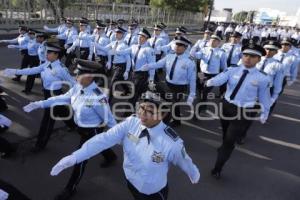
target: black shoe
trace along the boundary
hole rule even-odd
[[[23,90],[20,92],[26,93],[24,94],[28,95],[32,92],[29,90]]]
[[[181,125],[181,121],[177,120],[173,120],[173,121],[169,123],[169,127],[170,126],[174,128],[177,127]]]
[[[71,198],[76,192],[76,189],[72,190],[64,189],[64,190],[59,193],[59,194],[55,196],[54,200],[67,200]]]
[[[20,82],[20,78],[16,77],[11,79],[14,81]]]
[[[31,154],[32,153],[39,153],[44,150],[44,148],[36,146],[30,149]]]
[[[105,159],[100,165],[101,168],[107,168],[111,166],[116,162],[117,158],[117,156],[115,155],[113,156],[109,159]]]
[[[212,171],[211,169],[211,174],[215,179],[219,180],[221,177],[221,171],[214,169]]]
[[[246,138],[245,137],[241,137],[243,138],[239,138],[237,141],[237,144],[240,145],[246,144],[245,143]]]

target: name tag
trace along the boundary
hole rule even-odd
[[[234,75],[233,78],[235,79],[239,79],[241,77],[238,75]]]
[[[127,136],[129,140],[137,144],[139,140],[139,138],[134,135],[130,133],[128,133]]]

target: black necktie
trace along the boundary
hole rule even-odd
[[[84,92],[83,90],[80,90],[80,93],[81,95],[85,93]]]
[[[146,127],[145,130],[144,128],[139,136],[139,138],[142,138],[146,136],[148,141],[148,144],[150,144],[150,135]]]
[[[169,78],[170,78],[171,81],[173,78],[175,68],[177,61],[178,57],[177,55],[172,65]]]
[[[129,47],[132,39],[132,34],[131,34],[129,39],[128,41],[128,45]]]
[[[52,67],[50,63],[47,67],[48,68],[52,70]]]
[[[152,47],[153,49],[155,46],[155,42],[156,44],[157,37],[155,37],[153,42]]]
[[[138,45],[138,48],[134,58],[134,62],[133,65],[134,63],[134,68],[135,68],[138,55],[140,51],[141,47],[141,45]]]
[[[249,72],[249,71],[245,69],[244,68],[243,73],[239,81],[233,91],[231,95],[230,96],[230,100],[233,100],[238,92],[242,84],[246,77]]]
[[[280,63],[282,63],[284,59],[285,55],[286,54],[282,54],[281,57]]]
[[[204,43],[203,47],[206,47],[208,41],[206,40]]]
[[[262,66],[260,71],[262,71],[263,72],[265,68],[267,60],[267,58],[265,58],[265,59]]]
[[[227,61],[227,66],[229,67],[231,64],[232,55],[234,50],[234,46],[233,44],[229,53],[229,55]]]
[[[210,49],[210,53],[211,52],[209,57],[207,65],[208,65],[208,68],[212,59],[213,53],[213,49]]]

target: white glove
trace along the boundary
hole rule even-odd
[[[189,105],[193,105],[194,97],[190,96],[188,96],[187,103]]]
[[[260,116],[260,120],[261,124],[265,124],[267,120],[267,116],[266,118],[263,114]]]
[[[143,71],[149,71],[149,66],[150,65],[146,64],[142,66],[140,70]]]
[[[8,199],[9,195],[8,193],[1,189],[0,190],[0,200],[4,200]]]
[[[126,70],[123,75],[124,79],[124,80],[128,80],[128,76],[129,74]]]
[[[51,176],[55,176],[59,174],[59,173],[65,169],[75,165],[76,163],[76,157],[74,155],[70,155],[68,156],[67,156],[63,158],[52,168],[51,173],[50,171]]]
[[[69,45],[68,44],[64,44],[64,48],[67,49],[68,49]]]
[[[12,121],[6,117],[0,114],[0,125],[4,125],[8,127],[10,127],[12,123]]]
[[[42,107],[42,103],[38,102],[32,102],[27,105],[23,107],[23,110],[26,112],[30,112],[34,110]]]
[[[4,40],[0,40],[0,43],[4,43],[5,41]]]
[[[92,55],[89,55],[88,58],[89,61],[92,61]]]
[[[68,48],[66,51],[67,54],[70,54],[72,50],[71,48]]]
[[[18,70],[14,69],[11,69],[7,68],[3,71],[3,75],[7,77],[12,77],[16,75],[16,71]]]
[[[289,80],[288,82],[287,80],[287,85],[290,86],[293,84],[293,81]]]
[[[6,47],[11,49],[13,48],[16,48],[16,45],[9,45]]]
[[[111,69],[111,63],[109,62],[107,62],[106,67],[107,69]]]
[[[152,91],[153,91],[157,88],[155,88],[156,85],[153,80],[149,80],[148,88]]]
[[[211,80],[207,80],[205,83],[206,86],[209,87],[213,86],[213,84]]]
[[[44,25],[43,27],[46,31],[48,28],[48,26]]]
[[[195,175],[197,176],[192,178],[194,179],[190,178],[192,184],[197,184],[198,183],[200,179],[200,174],[198,170],[198,173]]]

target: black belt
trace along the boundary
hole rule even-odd
[[[145,74],[143,75],[148,75],[148,71],[134,71],[135,74],[143,74],[141,75]]]
[[[80,51],[86,51],[90,49],[87,47],[80,47]]]

